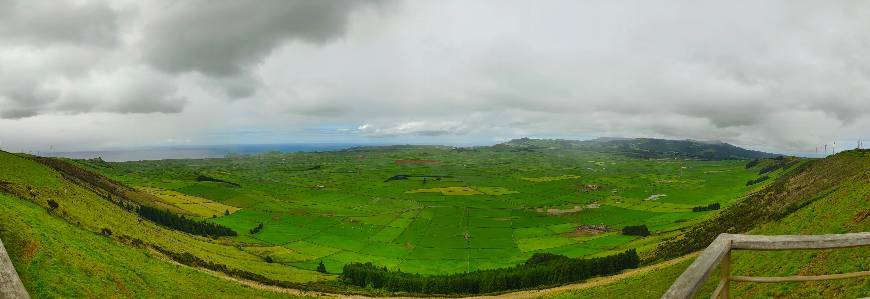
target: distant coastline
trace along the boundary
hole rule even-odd
[[[256,144],[222,145],[184,146],[160,147],[154,147],[127,149],[51,152],[39,152],[39,156],[62,157],[77,159],[89,159],[99,157],[106,161],[117,162],[148,160],[182,159],[222,158],[232,154],[248,155],[275,151],[280,152],[299,152],[332,151],[345,149],[358,146],[366,146],[372,144],[328,143],[301,143],[297,144]]]

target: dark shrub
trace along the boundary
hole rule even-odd
[[[261,222],[259,225],[249,230],[250,234],[255,234],[262,230],[264,226]]]
[[[769,176],[765,175],[764,176],[754,179],[747,181],[746,186],[750,186],[767,180],[768,178],[769,180]]]
[[[710,211],[715,210],[719,210],[720,208],[720,204],[718,203],[714,203],[706,206],[697,206],[692,208],[692,211],[695,212]]]
[[[622,229],[622,234],[625,235],[646,236],[648,236],[650,233],[646,225],[639,225],[637,226],[627,226]]]
[[[757,165],[761,162],[760,159],[753,159],[745,165],[745,168],[748,169],[753,167]]]
[[[49,207],[49,211],[52,211],[58,208],[59,206],[59,204],[55,201],[51,199],[47,200],[47,202]]]

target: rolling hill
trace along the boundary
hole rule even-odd
[[[710,142],[691,140],[674,140],[647,138],[600,138],[584,141],[556,139],[538,139],[523,138],[512,140],[496,146],[516,150],[571,149],[582,150],[605,153],[613,153],[638,158],[683,158],[709,160],[749,159],[768,158],[778,156],[774,154],[745,149],[724,142]]]
[[[32,297],[109,297],[118,295],[128,297],[237,297],[277,297],[276,293],[258,291],[205,273],[197,268],[181,267],[170,257],[174,253],[192,253],[201,259],[201,266],[210,262],[241,272],[255,271],[271,279],[293,282],[312,281],[325,278],[313,273],[266,263],[262,259],[231,246],[213,242],[207,238],[178,232],[141,219],[127,209],[134,199],[148,198],[144,194],[130,195],[134,190],[70,164],[70,172],[59,171],[38,162],[41,158],[0,152],[0,231],[0,235],[21,278]],[[86,176],[93,177],[90,184],[81,178]],[[120,186],[121,190],[111,190],[106,186]]]

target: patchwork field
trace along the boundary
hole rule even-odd
[[[200,197],[189,195],[175,191],[156,188],[143,187],[139,189],[158,198],[162,202],[174,206],[194,216],[207,217],[215,217],[218,215],[228,215],[236,212],[240,210],[239,208],[211,201]]]
[[[635,159],[624,156],[567,149],[543,150],[531,153],[488,147],[459,149],[437,146],[395,146],[316,153],[273,153],[217,159],[152,161],[96,164],[92,161],[78,161],[93,170],[157,196],[162,201],[208,221],[229,227],[240,234],[232,240],[243,252],[283,265],[304,270],[315,270],[322,261],[328,273],[340,273],[343,265],[352,262],[369,262],[392,269],[425,274],[453,273],[512,266],[525,261],[536,252],[549,252],[574,257],[600,256],[635,247],[644,250],[675,231],[709,217],[714,211],[692,212],[693,207],[718,203],[725,207],[756,187],[745,184],[758,176],[756,169],[747,169],[743,160],[707,161],[681,159]],[[646,225],[653,234],[648,237],[622,235],[619,230],[626,225]],[[582,226],[595,225],[607,228],[600,233],[584,234]]]
[[[532,150],[499,147],[457,148],[433,146],[393,146],[314,153],[273,153],[212,159],[108,163],[101,160],[49,159],[0,151],[0,182],[1,235],[28,290],[41,297],[119,294],[144,297],[167,295],[140,287],[173,280],[179,286],[171,291],[200,298],[206,289],[218,291],[217,297],[272,297],[275,289],[292,296],[332,294],[476,294],[561,285],[637,267],[639,262],[654,262],[695,252],[710,242],[706,238],[723,231],[793,232],[838,232],[861,231],[867,215],[867,151],[848,151],[822,160],[782,157],[754,160],[704,160],[668,157],[639,158],[567,148],[539,147]],[[860,250],[841,255],[802,255],[794,262],[766,274],[815,273],[815,259],[830,257],[835,265],[859,265],[868,257]],[[561,280],[505,289],[492,284],[552,277],[542,273],[563,273]],[[773,262],[740,254],[736,267],[747,272],[759,271],[753,265]],[[829,294],[858,294],[867,289],[844,283],[822,288]],[[412,283],[406,291],[368,285],[377,279],[397,281],[396,277]],[[679,269],[664,279],[650,278],[650,296],[658,296]],[[413,288],[448,278],[452,290],[423,290]],[[215,276],[242,281],[257,290],[231,284],[221,287]],[[600,271],[591,274],[559,271],[564,266]],[[765,289],[765,294],[781,295],[801,288]],[[469,280],[491,289],[459,290]],[[735,291],[753,295],[756,287],[736,285]],[[144,269],[149,272],[138,276],[129,269]],[[839,272],[838,266],[822,272]],[[87,289],[98,284],[100,291]],[[574,297],[572,292],[557,295]]]

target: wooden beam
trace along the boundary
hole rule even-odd
[[[726,281],[720,281],[716,288],[713,292],[710,298],[713,299],[719,299],[721,296],[723,291],[726,287]]]
[[[1,240],[0,241],[0,298],[30,298],[29,295],[21,282]]]
[[[785,250],[808,249],[820,249],[843,248],[865,246],[870,246],[870,232],[863,232],[859,233],[836,234],[824,235],[782,235],[774,236],[752,235],[733,235],[732,249],[753,250]]]
[[[722,287],[720,291],[721,293],[721,298],[726,298],[726,299],[730,297],[729,292],[730,284],[729,284],[731,273],[731,251],[729,250],[722,259],[720,263],[720,284]]]
[[[792,282],[828,280],[843,279],[854,278],[866,276],[870,276],[870,271],[861,271],[857,272],[836,274],[819,275],[805,276],[796,276],[774,277],[763,277],[741,276],[732,276],[730,280],[734,281],[752,282],[765,283]]]
[[[677,279],[662,297],[670,299],[673,298],[693,298],[698,292],[715,268],[726,255],[730,251],[732,235],[728,234],[720,234],[695,260]]]
[[[696,259],[677,279],[661,298],[694,298],[700,289],[713,271],[723,260],[729,258],[731,249],[754,250],[789,250],[845,248],[865,246],[870,246],[870,232],[822,235],[781,235],[775,236],[724,234],[720,234]],[[740,281],[769,283],[795,281],[805,281],[839,279],[870,276],[870,270],[850,273],[810,276],[766,277],[732,276],[728,273],[724,273],[715,292],[714,297],[720,294],[727,296],[728,281]],[[730,263],[723,265],[723,269],[730,272]]]

